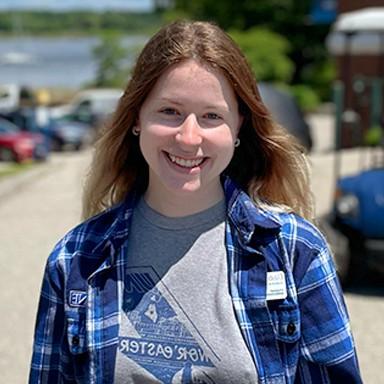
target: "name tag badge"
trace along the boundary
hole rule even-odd
[[[266,300],[276,300],[285,299],[287,296],[287,289],[286,284],[285,275],[283,271],[276,271],[272,272],[267,272]]]

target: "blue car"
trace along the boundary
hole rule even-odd
[[[322,220],[321,224],[325,233],[330,240],[341,280],[345,284],[357,282],[363,278],[370,269],[384,274],[384,167],[365,170],[353,176],[343,177],[338,180],[333,207],[331,214]]]
[[[79,150],[91,144],[94,138],[95,131],[87,124],[75,121],[65,120],[51,120],[50,124],[42,131],[50,140],[52,150],[57,151],[68,149]]]
[[[44,135],[47,148],[51,150],[58,151],[66,149],[80,150],[88,145],[94,140],[95,130],[91,125],[86,123],[72,120],[68,118],[49,118],[47,122],[44,126],[38,125],[37,116],[35,109],[29,107],[27,108],[22,108],[9,112],[0,114],[0,116],[10,121],[19,126],[22,130],[30,132],[37,132]]]

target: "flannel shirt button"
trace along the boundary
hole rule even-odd
[[[291,324],[290,322],[287,326],[287,333],[290,337],[291,336],[295,333],[296,329],[296,328],[295,324],[291,322]]]
[[[79,346],[80,340],[79,336],[78,335],[74,335],[72,338],[72,345],[75,347]]]

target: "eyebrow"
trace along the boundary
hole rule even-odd
[[[176,105],[181,106],[185,105],[184,104],[184,103],[175,98],[169,97],[161,97],[157,99],[161,102],[169,102]],[[203,107],[206,109],[212,109],[229,111],[229,109],[227,105],[222,104],[218,104],[214,105],[215,104],[210,104]]]
[[[180,107],[183,103],[179,101],[176,99],[165,97],[161,97],[157,99],[162,102],[169,102],[173,104],[180,105]]]

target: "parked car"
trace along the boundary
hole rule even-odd
[[[44,138],[41,134],[22,131],[18,126],[4,119],[0,118],[0,160],[5,161],[10,161],[21,162],[34,159],[41,160],[45,160],[48,155],[48,150],[44,142]]]
[[[60,117],[62,118],[49,116],[45,125],[41,126],[38,121],[36,109],[30,107],[26,107],[11,111],[7,113],[0,113],[0,117],[8,120],[21,127],[23,131],[38,133],[44,135],[47,147],[53,150],[60,151],[64,149],[71,149],[78,150],[90,144],[94,139],[96,133],[94,129],[92,129],[91,125],[86,123],[72,120],[70,116]]]
[[[384,167],[363,170],[353,175],[338,178],[332,211],[327,215],[321,218],[320,224],[332,247],[340,279],[345,284],[357,282],[365,277],[368,270],[374,270],[384,275]]]
[[[32,90],[27,87],[22,86],[15,84],[0,84],[0,112],[7,112],[18,108],[21,104],[26,103],[31,103],[34,97]]]
[[[49,125],[43,132],[50,140],[51,149],[55,151],[60,151],[66,149],[70,149],[79,150],[89,145],[93,142],[95,136],[95,132],[90,125],[82,122],[63,119],[52,119]]]
[[[292,135],[296,137],[299,141],[306,149],[309,153],[313,145],[313,141],[309,125],[306,120],[303,112],[297,102],[291,94],[282,90],[271,84],[263,82],[259,82],[258,86],[262,99],[276,121],[288,130]]]
[[[54,107],[51,108],[51,116],[54,118],[64,118],[89,124],[97,128],[113,113],[123,92],[121,89],[115,88],[99,88],[97,89],[88,89],[78,92],[68,104]]]

